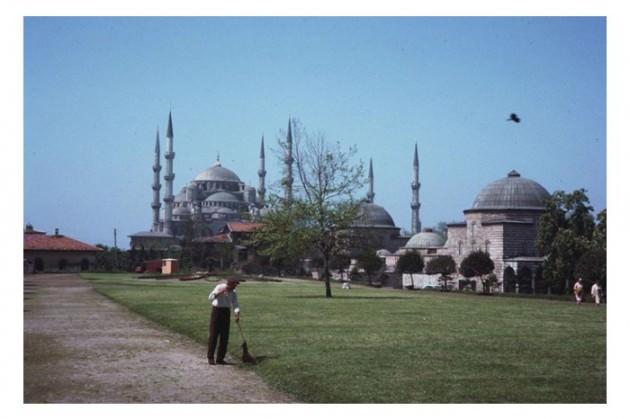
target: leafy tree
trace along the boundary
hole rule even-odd
[[[367,275],[369,284],[372,285],[372,275],[377,272],[382,268],[384,263],[382,259],[376,254],[376,251],[370,249],[366,249],[357,259],[359,266],[364,269],[364,270]]]
[[[293,200],[274,206],[270,213],[275,215],[263,217],[263,227],[256,232],[254,240],[260,247],[261,252],[273,258],[281,258],[287,255],[296,256],[304,256],[311,252],[323,259],[323,273],[326,297],[332,297],[330,282],[330,264],[331,258],[346,251],[348,243],[346,237],[340,233],[349,229],[357,216],[360,205],[352,199],[352,193],[364,185],[363,167],[362,163],[354,164],[352,160],[357,151],[355,147],[344,149],[339,142],[331,143],[321,133],[309,134],[294,121],[294,155],[299,184],[296,189]],[[287,153],[288,142],[280,139],[279,143],[283,152],[281,158]]]
[[[577,268],[587,276],[598,276],[605,271],[605,246],[606,214],[605,210],[598,214],[597,225],[592,214],[593,209],[583,188],[570,193],[559,191],[555,192],[546,203],[546,213],[539,218],[539,231],[537,243],[538,247],[546,257],[543,267],[543,274],[546,281],[558,292],[569,292],[572,280],[579,274]]]
[[[406,274],[420,273],[424,270],[424,261],[421,255],[415,252],[408,252],[402,255],[401,255],[397,262],[396,266],[396,270],[400,273],[408,273]]]
[[[490,275],[494,270],[494,263],[487,252],[479,250],[470,253],[464,258],[460,264],[460,271],[463,276],[467,278],[475,277],[479,276],[483,286],[483,293],[490,293],[492,286],[496,284],[496,276],[492,277]]]
[[[445,292],[448,290],[447,285],[448,285],[448,281],[452,279],[451,275],[456,271],[456,264],[452,256],[448,255],[440,255],[432,259],[427,263],[425,271],[428,274],[441,274],[440,279],[442,282],[442,288]]]
[[[132,268],[133,262],[130,251],[123,251],[116,247],[109,247],[102,244],[98,244],[95,246],[103,249],[103,252],[98,252],[96,256],[95,270],[99,271],[112,272],[130,271]]]
[[[331,259],[329,264],[331,269],[340,272],[342,279],[344,274],[350,265],[351,259],[349,255],[341,253],[334,255]]]

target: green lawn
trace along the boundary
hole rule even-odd
[[[251,353],[261,361],[252,368],[270,384],[293,395],[303,402],[341,403],[606,403],[606,309],[589,303],[581,306],[562,301],[492,297],[433,292],[416,292],[355,287],[351,290],[333,289],[334,299],[325,299],[323,284],[310,281],[283,283],[247,281],[238,288],[243,327]],[[207,295],[216,283],[204,281],[172,282],[133,279],[125,275],[85,274],[99,292],[152,320],[206,344],[209,309]],[[233,324],[229,352],[236,357],[240,356],[240,338]]]

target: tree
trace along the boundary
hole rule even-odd
[[[497,283],[496,276],[489,275],[494,271],[494,263],[487,252],[479,250],[470,253],[464,258],[460,264],[460,272],[465,278],[479,277],[483,286],[483,292],[487,294],[491,293],[491,287]]]
[[[350,256],[346,254],[340,253],[333,256],[331,259],[329,264],[331,269],[339,272],[342,279],[344,278],[344,274],[350,266],[351,260]]]
[[[606,215],[605,210],[598,214],[597,225],[592,214],[593,208],[589,204],[589,200],[584,189],[580,189],[570,193],[559,191],[555,192],[546,202],[546,212],[539,218],[539,231],[537,243],[539,249],[546,257],[543,267],[543,275],[546,281],[558,292],[569,292],[571,283],[578,273],[577,268],[589,275],[596,275],[597,271],[605,273],[605,243]],[[597,266],[588,266],[594,262]],[[584,271],[587,267],[591,272]]]
[[[447,291],[448,281],[452,279],[450,275],[456,271],[456,264],[452,256],[448,255],[440,255],[432,259],[427,263],[425,271],[428,274],[440,274],[440,280],[443,281],[442,286],[443,291]]]
[[[349,229],[356,218],[359,210],[359,203],[352,199],[352,193],[365,183],[362,163],[354,164],[353,159],[356,152],[356,147],[343,148],[339,142],[330,143],[322,133],[312,134],[308,133],[293,119],[294,155],[299,184],[290,202],[282,201],[269,212],[275,215],[263,217],[263,227],[255,233],[255,241],[260,247],[260,251],[273,258],[282,258],[285,250],[291,255],[305,256],[310,252],[322,258],[326,297],[332,297],[330,282],[330,262],[331,258],[346,251],[348,246],[346,235],[340,233]],[[289,143],[281,139],[279,143],[283,152],[281,158],[287,155]]]
[[[377,255],[375,250],[371,249],[367,249],[359,255],[357,260],[360,267],[364,270],[367,275],[369,284],[372,285],[372,275],[377,272],[382,268],[384,263],[382,259]]]
[[[405,273],[410,274],[417,273],[421,273],[424,268],[424,261],[421,255],[415,252],[408,252],[402,255],[401,255],[397,262],[396,266],[396,270],[400,273]]]

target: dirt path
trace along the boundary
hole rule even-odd
[[[75,275],[35,275],[25,277],[24,297],[24,403],[288,403],[292,401],[287,395],[272,390],[255,373],[232,366],[209,366],[206,361],[206,348],[187,338],[164,329],[112,302],[94,291],[88,282]]]

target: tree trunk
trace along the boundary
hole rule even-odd
[[[324,271],[323,273],[325,282],[326,296],[328,298],[332,297],[331,287],[330,282],[329,261],[329,257],[326,253],[323,258],[324,266],[323,265]]]

